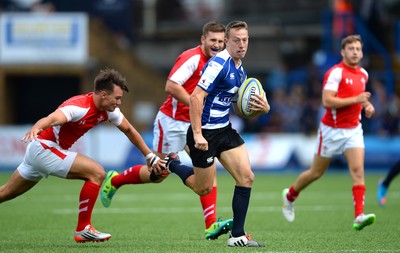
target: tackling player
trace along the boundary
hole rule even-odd
[[[0,187],[0,203],[12,199],[26,192],[36,185],[42,178],[46,178],[50,175],[68,179],[80,179],[85,181],[80,193],[78,211],[78,223],[75,230],[74,238],[76,242],[96,242],[105,241],[111,238],[110,234],[97,231],[91,224],[92,212],[97,199],[101,184],[106,176],[104,169],[99,163],[84,155],[68,150],[74,143],[90,129],[103,122],[108,121],[126,135],[133,145],[135,145],[146,158],[148,166],[160,169],[165,166],[165,162],[152,153],[138,132],[128,121],[119,109],[124,91],[128,92],[126,81],[117,71],[110,69],[101,70],[94,82],[94,91],[87,94],[75,96],[65,101],[53,112],[35,123],[22,139],[25,142],[29,141],[23,161],[11,176],[7,183]]]

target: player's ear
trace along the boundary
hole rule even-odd
[[[103,99],[107,96],[107,92],[103,90],[102,89],[101,94],[102,99]]]

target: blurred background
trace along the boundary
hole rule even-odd
[[[153,121],[159,107],[166,97],[164,90],[166,78],[178,55],[183,51],[199,44],[203,23],[212,20],[217,20],[225,24],[233,20],[245,20],[249,25],[250,44],[243,64],[249,76],[258,78],[262,82],[271,106],[271,112],[258,118],[242,120],[232,115],[233,124],[243,135],[252,154],[256,154],[252,162],[255,168],[275,170],[306,167],[311,162],[318,122],[323,112],[321,105],[321,87],[323,75],[328,68],[340,61],[340,40],[347,35],[356,33],[361,35],[364,43],[364,58],[361,64],[370,74],[366,89],[373,93],[372,102],[377,110],[374,119],[362,119],[366,142],[366,167],[374,169],[385,169],[400,157],[399,121],[400,107],[400,0],[293,0],[289,1],[269,0],[193,0],[0,0],[0,171],[16,167],[22,158],[25,146],[18,141],[32,124],[52,111],[64,100],[76,94],[92,91],[94,78],[103,67],[115,68],[126,77],[131,91],[124,96],[121,109],[125,115],[144,136],[151,147]],[[106,167],[121,168],[137,162],[142,162],[141,157],[125,140],[116,133],[103,127],[96,130],[74,148],[100,160]],[[342,168],[343,158],[339,157],[333,164]]]

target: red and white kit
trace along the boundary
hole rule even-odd
[[[186,133],[190,124],[189,107],[177,101],[173,96],[169,95],[160,108],[154,123],[154,130],[153,149],[158,152],[166,154],[170,152],[175,152],[183,150],[186,143]],[[172,69],[169,74],[168,79],[180,85],[190,94],[193,92],[202,74],[202,70],[208,59],[202,51],[200,46],[187,50],[180,55],[179,55]]]
[[[344,150],[354,147],[359,147],[364,148],[363,133],[360,121],[361,120],[362,104],[352,104],[342,108],[327,108],[320,125],[318,132],[318,139],[315,152],[319,155],[325,157],[331,157],[335,154],[343,153]],[[324,77],[323,85],[323,89],[335,91],[338,97],[344,98],[356,96],[365,91],[368,75],[367,71],[363,67],[351,68],[341,62],[328,70]]]
[[[29,144],[23,162],[19,165],[18,170],[23,178],[30,180],[38,181],[42,178],[52,175],[65,178],[68,173],[77,153],[68,150],[79,138],[92,128],[104,121],[109,121],[116,126],[120,125],[124,117],[119,108],[116,108],[113,112],[103,111],[99,111],[95,105],[93,99],[93,92],[87,94],[75,96],[67,100],[58,107],[65,115],[68,122],[62,125],[50,127],[42,131],[37,140]]]

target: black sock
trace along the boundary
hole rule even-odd
[[[184,164],[179,161],[172,161],[169,166],[170,171],[176,174],[181,178],[182,182],[186,185],[186,179],[190,176],[194,174],[193,168],[188,166]]]
[[[160,179],[162,177],[161,173],[160,175],[156,175],[152,169],[150,176],[150,180],[153,182],[154,182]]]
[[[388,188],[392,180],[399,174],[400,170],[400,161],[397,162],[397,163],[390,168],[389,172],[386,177],[382,183],[382,184]]]
[[[248,208],[249,204],[250,196],[251,192],[251,188],[247,187],[235,186],[235,188],[232,203],[233,215],[234,219],[233,224],[232,235],[233,237],[237,237],[245,235],[244,226]]]

